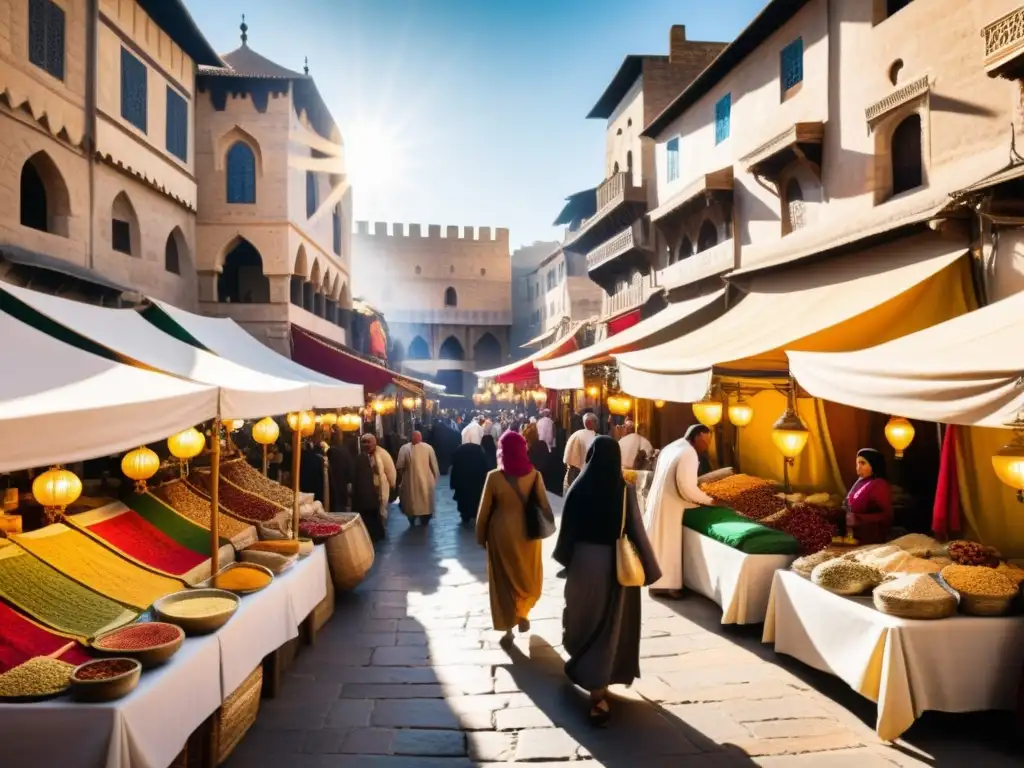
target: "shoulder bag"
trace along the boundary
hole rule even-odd
[[[645,579],[644,569],[635,548],[628,538],[625,532],[627,516],[627,489],[624,488],[622,506],[622,520],[620,534],[616,546],[616,559],[617,579],[620,585],[626,587],[640,587],[644,585]]]
[[[524,506],[527,536],[530,539],[545,539],[554,534],[556,529],[553,515],[542,507],[536,500],[534,489],[540,473],[534,473],[534,482],[527,497],[523,495],[514,477],[513,478],[503,471],[502,474]]]

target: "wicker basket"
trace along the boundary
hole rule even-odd
[[[951,593],[948,598],[931,600],[910,600],[890,596],[874,591],[873,596],[873,603],[877,610],[885,614],[907,619],[926,620],[932,620],[946,618],[957,613],[957,600]]]
[[[963,613],[969,615],[990,617],[997,616],[1003,616],[1010,612],[1017,595],[1002,597],[996,597],[973,595],[960,591],[960,606]]]
[[[211,752],[218,766],[224,763],[255,721],[258,712],[263,679],[262,664],[254,670],[233,693],[229,695],[213,718],[211,734]]]
[[[336,513],[328,515],[332,520],[342,525],[342,531],[325,542],[327,556],[334,585],[338,591],[346,591],[352,589],[361,583],[374,563],[374,548],[361,517],[355,513]]]

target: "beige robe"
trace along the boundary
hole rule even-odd
[[[709,505],[715,502],[698,487],[699,456],[691,444],[683,437],[663,449],[658,458],[650,491],[647,497],[646,510],[650,515],[647,528],[649,538],[662,573],[661,578],[650,587],[659,590],[679,590],[683,589],[682,528],[684,510],[701,505]]]
[[[433,447],[423,442],[416,444],[408,443],[402,446],[398,454],[397,469],[400,476],[400,506],[403,513],[408,517],[429,516],[434,514],[435,504],[435,490],[439,472],[436,456]]]
[[[378,447],[371,456],[372,461],[379,478],[378,487],[381,498],[381,515],[383,520],[387,520],[387,515],[391,491],[397,485],[397,476],[395,464],[388,452],[382,448]]]

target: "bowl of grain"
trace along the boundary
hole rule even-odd
[[[104,634],[94,639],[92,643],[93,649],[105,656],[122,656],[137,659],[144,668],[149,668],[164,663],[172,657],[182,645],[185,635],[184,631],[177,625],[164,622],[145,622],[128,625]]]
[[[266,566],[252,562],[235,562],[226,566],[210,579],[198,585],[203,588],[212,588],[231,592],[237,595],[246,595],[260,590],[270,585],[274,577],[274,573]]]
[[[137,685],[141,675],[142,665],[134,659],[126,657],[116,657],[89,661],[75,668],[71,676],[71,696],[78,701],[98,703],[112,701],[127,696]]]
[[[817,585],[836,594],[848,596],[860,595],[880,584],[884,578],[884,574],[876,568],[855,561],[837,558],[816,565],[811,572],[811,581]]]
[[[985,566],[961,565],[954,563],[943,568],[940,574],[943,581],[960,596],[959,602],[962,613],[978,616],[1004,616],[1011,610],[1020,588],[1010,579],[993,568]]]
[[[52,699],[68,691],[72,672],[76,669],[74,665],[49,657],[43,656],[30,659],[0,674],[0,703],[25,703]]]
[[[896,574],[874,589],[872,595],[876,609],[886,614],[908,619],[931,620],[945,618],[956,613],[958,604],[957,595],[940,581],[937,574],[930,573]]]
[[[156,601],[153,605],[153,611],[160,620],[182,627],[186,635],[206,634],[217,630],[229,621],[239,606],[240,598],[233,593],[225,590],[209,588],[185,590],[168,595]]]

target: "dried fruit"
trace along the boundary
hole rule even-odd
[[[953,589],[971,596],[1001,598],[1011,597],[1018,593],[1018,586],[1004,575],[993,568],[988,567],[953,564],[942,569],[941,573],[942,577]]]
[[[302,520],[304,521],[300,521],[299,530],[302,536],[314,539],[318,539],[327,538],[340,532],[342,528],[341,524],[333,523]]]
[[[986,565],[994,568],[998,564],[999,552],[993,548],[985,546],[979,543],[965,540],[951,541],[947,546],[948,554],[955,564],[974,566],[981,566]]]

